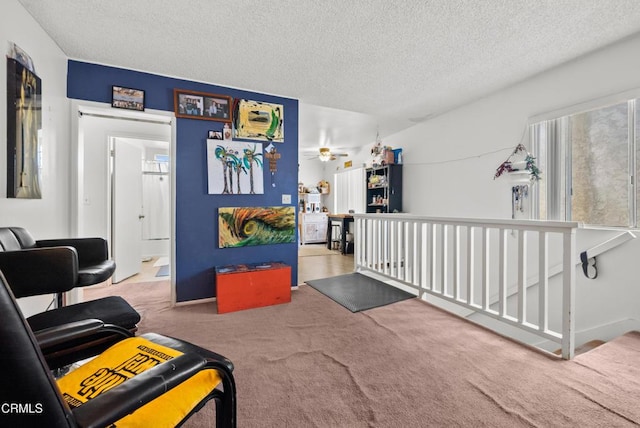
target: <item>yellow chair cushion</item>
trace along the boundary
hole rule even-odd
[[[61,378],[57,382],[64,398],[71,408],[75,408],[144,371],[182,354],[181,352],[159,345],[140,337],[132,337],[124,340],[114,345],[100,355]],[[215,370],[204,370],[115,423],[114,427],[174,427],[208,394],[222,381]]]

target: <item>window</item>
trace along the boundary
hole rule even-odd
[[[636,98],[618,102],[605,104],[602,100],[598,106],[586,109],[576,109],[570,113],[535,122],[530,129],[534,152],[543,175],[538,187],[537,212],[539,219],[577,221],[589,225],[624,227],[637,227],[640,220],[637,201],[640,196],[640,186],[635,186],[636,159],[640,154],[640,147],[635,137],[640,121],[636,111]]]
[[[366,191],[364,172],[363,168],[354,168],[334,174],[334,211],[337,213],[348,213],[350,209],[357,213],[366,213],[366,205],[365,201]]]

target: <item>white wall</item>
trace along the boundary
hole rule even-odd
[[[70,157],[69,112],[66,89],[67,57],[16,0],[3,0],[0,6],[0,48],[5,56],[10,42],[14,42],[31,56],[35,66],[36,73],[42,82],[42,122],[43,128],[42,157],[42,199],[33,199],[29,200],[6,198],[6,145],[7,121],[6,102],[0,102],[0,203],[0,224],[26,227],[37,239],[67,237],[70,233],[69,210]],[[0,99],[6,100],[6,65],[0,66]]]
[[[636,36],[491,95],[461,108],[449,112],[384,139],[385,144],[403,148],[404,164],[404,211],[420,215],[483,218],[511,218],[509,179],[502,177],[494,180],[493,176],[498,165],[505,160],[521,139],[530,117],[594,99],[640,87],[640,36]],[[597,280],[588,280],[577,270],[576,301],[584,311],[576,313],[576,323],[579,330],[594,328],[606,322],[609,317],[640,319],[640,286],[636,280],[640,275],[640,265],[636,262],[640,257],[640,239],[636,239],[599,257],[598,264],[600,271]],[[616,233],[579,230],[578,245],[581,251],[593,242],[602,242]],[[523,144],[531,148],[526,137]]]
[[[0,67],[0,117],[0,226],[21,226],[27,228],[36,239],[61,238],[70,236],[69,204],[70,160],[69,108],[66,93],[67,57],[16,0],[3,0],[0,4],[0,48],[5,56],[10,42],[15,43],[29,54],[34,63],[36,73],[42,82],[42,123],[43,127],[42,156],[42,199],[33,199],[29,200],[6,198],[6,166],[7,162],[6,149],[7,121],[6,102],[6,65]],[[43,311],[50,302],[50,296],[39,296],[30,298],[20,299],[20,304],[26,316]]]

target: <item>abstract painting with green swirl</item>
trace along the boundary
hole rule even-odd
[[[219,241],[219,248],[227,248],[286,243],[292,243],[296,241],[295,217],[295,210],[293,206],[282,206],[278,207],[222,207],[218,209]]]

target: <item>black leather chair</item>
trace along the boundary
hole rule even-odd
[[[99,238],[80,238],[35,240],[25,228],[19,227],[0,227],[0,251],[8,252],[32,249],[67,247],[73,248],[76,254],[75,271],[65,271],[68,275],[76,274],[69,279],[74,281],[74,287],[80,287],[97,284],[107,280],[113,275],[116,267],[114,262],[108,258],[108,249],[106,240]],[[19,254],[12,257],[13,267],[16,271],[39,269],[29,261],[29,255]],[[5,275],[10,275],[11,271],[5,270]],[[32,293],[32,295],[45,293]],[[67,268],[72,269],[74,265]],[[44,272],[46,276],[49,272]]]
[[[90,427],[106,427],[130,414],[136,415],[137,410],[154,400],[161,400],[167,391],[184,383],[203,370],[213,369],[217,372],[220,379],[213,384],[205,384],[205,395],[195,406],[191,406],[183,411],[179,425],[202,407],[208,400],[215,399],[217,427],[236,427],[235,381],[232,373],[234,364],[222,356],[184,341],[155,334],[150,334],[123,340],[118,344],[125,344],[127,340],[137,340],[143,338],[153,344],[158,344],[183,353],[136,375],[111,389],[105,388],[100,394],[83,404],[69,405],[59,386],[61,380],[54,380],[39,348],[74,340],[86,334],[92,335],[94,330],[109,327],[96,320],[87,320],[69,325],[59,326],[39,333],[40,343],[36,338],[22,314],[4,276],[0,273],[0,363],[3,378],[0,387],[0,401],[3,405],[1,420],[3,426]],[[157,414],[147,413],[142,421],[145,426],[159,426],[157,421],[152,420]],[[101,354],[93,361],[99,361]],[[82,365],[76,372],[82,371]]]
[[[73,288],[100,283],[110,278],[116,268],[114,262],[108,259],[107,242],[101,238],[85,238],[46,240],[37,241],[22,227],[0,227],[0,268],[11,285],[13,293],[17,298],[47,294],[55,294],[59,296]],[[108,297],[67,306],[61,306],[62,299],[58,298],[57,308],[30,316],[27,320],[34,332],[63,324],[88,319],[98,319],[107,324],[114,324],[135,333],[140,316],[125,300],[118,296]],[[50,366],[64,366],[79,353],[84,352],[89,356],[109,346],[115,339],[112,334],[104,332],[92,337],[85,337],[67,348],[58,347],[45,355]]]

